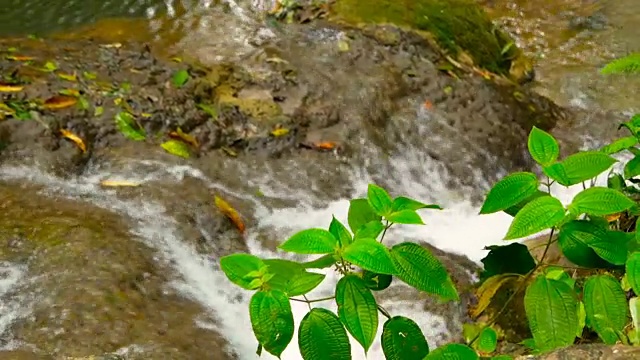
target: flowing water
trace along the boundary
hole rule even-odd
[[[195,179],[203,187],[237,197],[251,203],[257,223],[249,225],[247,236],[250,252],[260,256],[278,256],[260,240],[275,233],[281,239],[301,229],[312,227],[327,227],[333,215],[345,223],[350,198],[365,196],[367,184],[380,178],[393,195],[403,195],[442,205],[445,210],[421,212],[427,226],[394,228],[388,235],[391,243],[407,240],[423,240],[443,250],[466,255],[477,262],[486,254],[484,246],[500,243],[512,218],[504,214],[478,215],[477,195],[486,190],[491,180],[478,171],[474,176],[477,186],[470,188],[452,185],[452,179],[440,164],[423,156],[424,148],[410,147],[388,161],[389,166],[381,169],[364,164],[347,166],[347,177],[321,179],[337,189],[340,196],[324,192],[315,179],[293,164],[284,169],[270,169],[268,165],[247,164],[245,169],[236,169],[252,187],[259,188],[263,196],[258,197],[239,191],[242,187],[212,179],[196,168],[135,159],[122,159],[119,164],[92,165],[82,176],[71,179],[61,179],[34,166],[6,165],[0,169],[0,180],[9,184],[21,183],[44,196],[68,198],[115,212],[131,220],[133,235],[161,254],[163,261],[171,265],[178,276],[171,285],[185,296],[197,301],[216,317],[215,323],[201,324],[221,330],[241,359],[257,359],[255,338],[247,335],[251,330],[247,308],[249,294],[229,283],[216,265],[217,259],[198,254],[180,232],[178,222],[162,199],[122,195],[118,190],[102,188],[99,184],[101,179],[114,177],[140,182],[145,186],[169,189],[187,179]],[[152,19],[159,13],[175,13],[175,9],[203,9],[215,3],[208,1],[67,1],[61,0],[46,2],[34,1],[4,1],[0,13],[0,35],[50,32],[112,16],[146,16]],[[609,100],[608,94],[602,99],[598,97],[604,89],[616,85],[604,80],[589,81],[604,59],[613,53],[621,55],[623,43],[627,49],[639,45],[625,29],[600,35],[598,60],[583,56],[579,66],[564,61],[567,52],[576,52],[575,43],[583,40],[575,35],[566,37],[561,44],[547,44],[530,52],[562,49],[557,57],[542,63],[542,91],[565,103],[584,104],[591,108]],[[0,298],[14,300],[0,303],[0,333],[8,339],[7,326],[16,319],[27,316],[31,299],[20,297],[20,287],[30,280],[24,277],[28,269],[3,262],[0,266]],[[423,311],[415,302],[387,300],[382,305],[395,315],[406,315],[417,321],[431,344],[437,344],[447,332],[444,318]],[[328,279],[309,296],[313,298],[331,295],[337,280],[328,272]],[[609,9],[609,20],[630,24],[632,17],[629,12],[620,11],[622,4]],[[581,188],[553,188],[554,194],[567,204]],[[297,360],[301,358],[294,339],[282,359]],[[293,302],[296,323],[308,312],[307,305]],[[384,358],[377,340],[368,356],[369,360]],[[639,107],[637,99],[624,99],[615,104],[631,109]],[[353,359],[366,359],[357,343],[352,340]],[[533,48],[536,39],[549,39],[539,34],[535,39],[522,37]],[[327,174],[333,174],[332,165],[317,164]],[[602,45],[602,41],[609,40],[615,35],[617,40],[612,47]],[[541,19],[531,18],[518,24],[540,24]],[[594,139],[574,139],[592,148]],[[330,302],[313,304],[334,309]],[[636,1],[619,1],[637,7]],[[509,19],[509,14],[502,13],[502,20]],[[233,9],[236,3],[224,2]],[[273,358],[266,353],[262,358]]]

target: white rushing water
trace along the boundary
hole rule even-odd
[[[111,210],[134,220],[133,234],[162,254],[164,260],[173,265],[181,280],[171,284],[184,295],[200,303],[216,317],[214,325],[208,324],[227,336],[231,346],[237,351],[241,359],[257,359],[255,338],[251,335],[251,328],[248,312],[248,303],[251,293],[238,288],[227,280],[223,273],[216,269],[213,260],[197,253],[188,242],[181,238],[176,221],[168,215],[162,205],[145,199],[124,200],[117,197],[117,189],[100,188],[99,182],[106,177],[125,179],[142,182],[160,179],[179,182],[186,176],[196,177],[207,182],[211,188],[220,189],[219,185],[209,182],[201,172],[188,166],[167,166],[160,163],[142,161],[147,169],[140,173],[144,167],[137,164],[128,168],[129,174],[99,171],[73,180],[63,180],[29,167],[5,167],[0,170],[0,179],[25,181],[45,185],[49,194],[90,202],[97,206]],[[425,210],[420,213],[427,226],[401,226],[388,232],[389,243],[411,240],[424,240],[443,250],[466,255],[476,262],[486,255],[485,246],[504,243],[502,239],[512,219],[507,214],[478,215],[478,209],[467,199],[447,188],[445,175],[430,173],[429,182],[412,181],[399,171],[394,188],[389,190],[393,196],[405,195],[421,200],[429,199],[445,208],[441,211]],[[250,251],[259,256],[271,257],[282,256],[264,249],[255,238],[262,227],[278,228],[282,240],[302,229],[313,227],[327,228],[333,214],[339,220],[346,224],[349,199],[330,202],[323,208],[313,208],[301,193],[298,207],[270,211],[266,206],[257,206],[256,218],[261,220],[257,227],[248,229]],[[388,301],[382,304],[394,315],[405,315],[416,321],[432,344],[435,336],[446,333],[445,319],[426,312],[415,302]],[[327,273],[327,279],[308,296],[314,298],[333,295],[337,279],[333,273]],[[581,190],[580,186],[569,188],[553,187],[553,194],[566,204]],[[366,175],[351,179],[355,190],[351,197],[364,197],[369,180]],[[10,267],[6,280],[0,281],[0,292],[14,285],[22,272]],[[24,309],[5,307],[0,322],[0,331]],[[297,334],[281,358],[286,360],[301,360],[297,345]],[[297,326],[309,309],[305,303],[291,302]],[[366,357],[359,344],[351,339],[353,360],[362,360]],[[368,359],[384,359],[378,339],[369,352]],[[417,167],[424,168],[424,163],[408,163],[397,160],[398,170]],[[332,302],[313,304],[337,310]],[[264,352],[262,358],[276,358]],[[603,184],[607,179],[601,178],[598,183]],[[138,169],[138,173],[133,173],[132,168]]]

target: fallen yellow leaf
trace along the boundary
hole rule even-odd
[[[33,57],[29,56],[11,55],[10,55],[6,57],[6,59],[14,61],[29,61],[34,59]]]
[[[23,90],[24,88],[24,86],[12,84],[9,84],[0,82],[0,92],[18,92]]]
[[[75,82],[77,81],[77,76],[75,72],[72,74],[64,73],[61,72],[57,73],[58,77],[60,77],[60,78],[68,81]]]
[[[244,234],[245,229],[245,225],[241,218],[240,214],[224,200],[218,196],[214,196],[214,202],[217,208],[226,216],[232,221],[237,228],[241,234]]]
[[[289,129],[283,128],[279,128],[277,129],[273,129],[275,130],[271,131],[271,135],[272,135],[275,137],[283,136],[288,134],[289,133]]]
[[[140,186],[140,183],[124,180],[111,180],[105,179],[107,180],[103,180],[99,183],[103,186],[108,187],[136,187]]]
[[[193,147],[198,148],[199,144],[196,138],[190,135],[185,133],[178,127],[176,131],[173,131],[168,134],[170,138],[177,139],[181,140],[188,144],[192,145]]]
[[[82,139],[78,136],[72,132],[64,129],[60,129],[60,132],[63,137],[68,139],[74,142],[83,153],[86,153],[86,145]]]
[[[66,108],[74,105],[77,103],[77,99],[75,97],[64,95],[56,95],[44,101],[43,107],[47,109],[54,110]]]
[[[622,213],[615,213],[617,214],[613,214],[605,216],[605,217],[608,222],[612,222],[616,221],[621,218]]]

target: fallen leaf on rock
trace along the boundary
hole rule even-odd
[[[432,110],[433,108],[433,103],[429,100],[425,100],[425,102],[423,104],[424,108],[428,110]]]
[[[83,76],[87,79],[90,80],[95,80],[97,78],[97,74],[92,72],[83,72]]]
[[[44,101],[43,107],[50,110],[56,110],[66,108],[75,105],[78,99],[72,96],[62,95],[56,95]]]
[[[0,82],[0,92],[18,92],[23,90],[25,86],[12,84],[5,83]]]
[[[315,149],[322,150],[332,150],[336,148],[337,144],[334,142],[328,141],[324,141],[326,142],[320,142],[314,143],[312,144]]]
[[[146,137],[144,130],[140,129],[133,116],[129,113],[125,111],[120,111],[115,117],[116,126],[121,133],[126,137],[132,140],[139,141],[144,140]]]
[[[171,138],[184,141],[186,143],[191,145],[196,148],[198,148],[199,144],[196,138],[190,135],[183,132],[179,126],[176,131],[173,131],[168,134]]]
[[[218,112],[216,108],[212,106],[205,104],[200,103],[196,105],[198,106],[197,107],[204,111],[211,116],[214,120],[218,118]]]
[[[188,147],[186,143],[178,140],[170,140],[161,144],[161,147],[169,153],[177,156],[185,158],[189,158],[191,154]]]
[[[218,196],[214,196],[214,202],[217,208],[226,216],[232,221],[237,228],[241,234],[244,234],[245,229],[245,225],[241,218],[240,214],[230,205],[224,200]]]
[[[6,59],[13,61],[29,61],[34,59],[34,57],[28,56],[13,55],[9,55],[5,57],[7,58]]]
[[[279,129],[274,129],[271,133],[274,137],[278,137],[286,135],[289,133],[289,129],[285,128],[277,128]]]
[[[124,180],[111,180],[105,179],[107,180],[101,180],[100,185],[107,187],[136,187],[140,186],[140,183]]]
[[[7,116],[12,116],[15,114],[15,110],[11,108],[7,105],[4,103],[0,103],[0,120],[4,120]]]
[[[53,72],[58,69],[58,68],[57,64],[51,61],[47,61],[44,66],[41,70],[47,72]]]
[[[63,137],[68,139],[74,142],[83,153],[86,153],[86,145],[82,139],[77,135],[70,131],[65,129],[60,129],[60,132]]]
[[[519,274],[506,273],[504,274],[495,275],[485,280],[479,288],[475,292],[477,299],[477,304],[468,311],[471,318],[475,319],[481,315],[486,310],[494,296],[503,285],[509,281],[521,281],[525,278]]]
[[[184,69],[178,71],[174,74],[172,78],[172,82],[175,87],[179,88],[185,85],[189,78],[190,77],[188,71]]]
[[[222,146],[221,149],[222,150],[228,155],[233,157],[237,157],[237,152],[230,148]]]
[[[72,74],[71,74],[59,72],[57,74],[61,79],[73,82],[76,82],[77,80],[77,76],[75,72]]]
[[[80,96],[80,93],[78,89],[74,89],[70,88],[68,89],[64,89],[59,91],[59,94],[64,95],[76,97]]]
[[[104,110],[105,109],[101,106],[97,106],[94,111],[94,116],[97,117],[103,114]]]
[[[348,42],[344,40],[339,40],[338,43],[338,47],[339,51],[344,52],[346,52],[350,50],[350,46]]]
[[[123,45],[120,43],[113,43],[109,44],[104,44],[100,45],[101,47],[108,48],[116,48],[116,49],[121,47]]]

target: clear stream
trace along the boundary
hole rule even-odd
[[[161,180],[169,184],[182,181],[185,176],[198,178],[204,186],[214,189],[221,187],[193,168],[160,164],[144,167],[130,166],[107,171],[98,167],[72,181],[60,179],[34,168],[20,167],[0,167],[0,181],[21,181],[46,186],[45,194],[76,199],[125,215],[138,225],[133,229],[135,234],[170,260],[182,281],[172,284],[186,295],[196,300],[222,318],[217,325],[243,360],[257,359],[255,338],[247,335],[251,329],[247,311],[248,295],[229,283],[213,264],[215,260],[198,255],[181,236],[176,226],[176,220],[169,216],[162,204],[141,198],[123,199],[113,190],[105,190],[99,186],[99,181],[106,176],[146,182]],[[630,25],[637,26],[640,3],[636,0],[624,0],[605,3],[608,25],[605,29],[559,34],[561,28],[566,26],[572,13],[578,14],[582,1],[563,1],[548,13],[539,1],[492,1],[495,16],[519,35],[523,45],[539,58],[540,91],[563,103],[589,108],[605,108],[614,104],[618,110],[637,110],[640,106],[638,98],[629,96],[620,89],[637,86],[637,81],[621,82],[597,76],[598,67],[612,58],[640,48],[640,39],[630,29]],[[477,262],[484,256],[483,246],[499,243],[509,224],[510,216],[499,214],[479,217],[477,207],[472,204],[465,189],[451,189],[448,177],[436,163],[424,161],[421,148],[409,148],[393,162],[394,169],[388,173],[391,192],[437,203],[446,208],[440,212],[423,212],[426,227],[403,227],[389,233],[389,239],[424,239],[442,250],[465,254]],[[210,6],[218,6],[214,1],[94,0],[4,0],[0,6],[0,36],[27,34],[46,34],[93,22],[104,17],[147,17],[150,24],[159,14],[167,13],[177,19],[190,16],[191,12],[205,13]],[[296,206],[282,209],[256,201],[258,224],[248,230],[251,251],[258,255],[270,255],[257,239],[265,231],[275,228],[284,236],[307,227],[327,227],[332,215],[345,222],[349,199],[329,201],[302,184],[293,190],[269,179],[254,184],[270,197],[290,199],[292,190],[299,201]],[[415,302],[389,301],[385,306],[395,314],[409,316],[418,322],[430,340],[446,331],[444,320],[417,308]],[[22,279],[25,269],[6,264],[0,264],[0,296],[11,291]],[[380,175],[369,173],[365,166],[355,165],[350,179],[339,179],[349,182],[353,190],[351,197],[363,196],[372,177]],[[18,303],[0,302],[0,335],[14,318],[28,314],[28,308]],[[579,189],[555,188],[554,193],[567,203]],[[321,297],[332,292],[335,281],[327,281],[311,295]],[[300,360],[300,355],[294,341],[283,355],[285,360]],[[308,310],[305,304],[293,303],[297,322]],[[382,359],[380,345],[377,341],[368,355],[368,359]],[[366,359],[360,347],[352,340],[353,359]],[[478,178],[478,184],[486,184],[486,179]],[[140,160],[130,159],[131,166]],[[317,203],[323,203],[327,206],[318,208]],[[545,4],[558,3],[546,0]],[[267,353],[262,358],[271,358]]]

